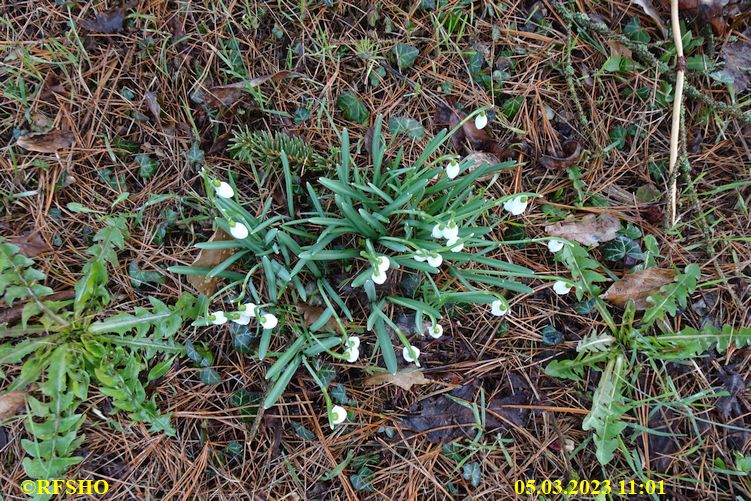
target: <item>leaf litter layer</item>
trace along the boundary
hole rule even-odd
[[[611,51],[607,35],[584,24],[569,27],[556,4],[505,1],[472,9],[469,3],[422,2],[418,7],[380,1],[377,6],[253,2],[175,7],[152,2],[94,3],[70,7],[50,1],[0,7],[3,16],[0,79],[0,130],[7,153],[0,158],[3,201],[2,234],[22,239],[29,236],[57,295],[73,289],[98,221],[93,212],[137,211],[141,217],[113,275],[117,307],[125,312],[144,304],[148,293],[170,304],[190,285],[163,270],[176,263],[190,264],[197,255],[191,244],[208,240],[213,233],[197,168],[205,164],[240,174],[243,197],[263,203],[271,197],[285,204],[279,178],[270,167],[235,161],[227,149],[233,129],[281,131],[303,139],[322,155],[336,142],[325,114],[347,128],[365,156],[368,125],[376,115],[414,119],[429,132],[479,107],[496,106],[489,137],[469,125],[451,139],[458,154],[478,149],[517,160],[521,166],[486,183],[489,197],[536,191],[544,196],[519,218],[494,230],[499,241],[547,236],[543,227],[562,222],[564,214],[608,213],[641,229],[642,237],[627,236],[646,251],[646,235],[656,238],[662,258],[680,269],[697,262],[703,284],[673,323],[749,326],[749,126],[689,96],[685,114],[688,176],[682,177],[678,229],[665,232],[665,168],[669,140],[671,75]],[[572,471],[584,479],[601,470],[582,424],[600,373],[591,370],[582,386],[543,375],[546,362],[575,352],[578,341],[589,334],[596,317],[570,295],[558,297],[544,283],[531,283],[535,293],[513,297],[513,315],[500,320],[479,308],[453,312],[443,338],[422,345],[423,376],[407,390],[395,384],[372,386],[363,367],[338,374],[356,422],[331,432],[323,423],[320,398],[312,381],[298,376],[282,402],[264,415],[253,441],[250,432],[266,366],[235,351],[229,329],[184,329],[184,336],[211,345],[222,384],[201,385],[199,371],[185,359],[150,388],[163,410],[173,412],[176,438],[152,433],[118,415],[106,420],[112,402],[95,393],[86,404],[90,419],[81,464],[72,477],[111,477],[111,499],[142,497],[281,497],[295,492],[300,498],[507,497],[516,479],[566,479]],[[645,404],[628,415],[633,458],[616,457],[601,474],[614,480],[635,478],[629,463],[638,458],[654,478],[664,479],[673,497],[731,499],[748,493],[746,478],[726,473],[739,465],[733,452],[748,455],[746,382],[749,378],[748,349],[730,349],[721,355],[711,351],[692,365],[645,366],[631,384],[645,402],[671,388],[678,406],[656,409]],[[710,17],[713,34],[689,16],[690,46],[688,81],[714,100],[730,103],[747,81],[741,62],[747,59],[746,17],[730,11]],[[665,41],[660,27],[635,4],[579,2],[581,11],[631,40]],[[489,408],[518,399],[516,391],[526,393],[525,410],[508,410],[510,418],[489,417],[480,446],[452,436],[466,425],[468,408],[447,397],[453,393],[467,402],[484,395]],[[20,497],[22,422],[11,419],[0,430],[3,484]],[[568,273],[540,243],[501,247],[497,256],[549,276]],[[436,419],[453,430],[438,438],[460,440],[460,446],[437,443],[414,418]],[[399,136],[407,158],[416,158],[430,135]],[[164,278],[135,288],[129,264]],[[625,256],[609,263],[612,280],[628,278]],[[268,183],[253,183],[260,170],[269,172]],[[247,93],[237,95],[237,82],[247,80]],[[690,179],[698,196],[691,198],[686,180]],[[654,3],[664,22],[668,12]]]

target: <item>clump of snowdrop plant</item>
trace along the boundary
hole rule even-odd
[[[304,366],[319,385],[326,402],[330,426],[346,420],[346,410],[331,403],[326,382],[317,372],[323,359],[338,365],[381,363],[393,374],[402,366],[430,363],[423,350],[444,334],[445,318],[453,305],[469,304],[489,313],[488,320],[511,312],[505,295],[534,291],[518,280],[536,278],[532,269],[492,257],[501,244],[493,239],[494,228],[484,225],[502,214],[501,207],[513,215],[521,214],[534,194],[521,194],[497,199],[487,198],[481,180],[513,166],[513,161],[463,170],[463,165],[445,156],[450,132],[443,130],[429,142],[417,160],[407,165],[400,154],[387,156],[379,116],[373,128],[372,152],[367,163],[354,163],[347,130],[341,131],[340,160],[328,177],[320,177],[317,183],[301,185],[291,170],[285,153],[281,151],[282,171],[266,179],[253,180],[259,184],[281,178],[287,201],[283,206],[275,205],[273,197],[245,202],[239,179],[223,181],[205,176],[208,195],[216,210],[215,224],[234,238],[230,240],[204,242],[199,248],[227,251],[227,259],[210,269],[172,267],[176,271],[224,279],[224,287],[210,300],[217,303],[232,292],[237,308],[207,309],[202,325],[224,325],[230,322],[259,333],[258,344],[252,353],[260,359],[274,358],[266,374],[270,386],[263,404],[267,408],[275,404],[299,368]],[[319,305],[323,311],[317,319],[306,324],[296,308],[307,303]],[[412,313],[416,322],[408,330],[395,322],[394,315]],[[488,123],[486,115],[468,116],[480,129]],[[269,357],[271,340],[276,338],[273,357]],[[358,291],[367,301],[355,300],[354,291]]]

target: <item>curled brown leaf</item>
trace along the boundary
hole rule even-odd
[[[204,91],[200,89],[193,94],[193,99],[210,107],[215,108],[223,106],[230,106],[246,95],[246,90],[260,85],[268,81],[278,82],[292,74],[290,70],[283,70],[275,73],[257,77],[247,81],[236,82],[232,84],[212,87]]]
[[[601,295],[602,299],[612,304],[619,306],[625,306],[630,300],[633,301],[637,310],[643,310],[649,307],[648,297],[653,294],[659,291],[661,287],[673,281],[675,273],[672,269],[652,268],[647,268],[627,275],[612,284],[605,293]]]
[[[566,141],[562,146],[562,152],[564,156],[559,157],[544,155],[540,158],[540,162],[545,169],[558,170],[563,170],[569,167],[578,161],[582,151],[581,144],[575,140]]]
[[[559,237],[578,242],[587,246],[592,246],[615,239],[620,228],[620,222],[618,218],[609,214],[602,214],[599,219],[593,214],[588,214],[579,221],[562,221],[545,227],[545,232],[551,236]]]
[[[378,386],[388,384],[393,384],[407,391],[411,390],[412,386],[428,384],[434,381],[425,377],[421,369],[406,369],[393,374],[386,372],[375,374],[365,379],[364,386]]]
[[[26,257],[33,258],[47,251],[51,250],[51,248],[43,238],[41,234],[37,231],[31,231],[18,236],[12,236],[7,239],[9,242],[19,247],[19,252]]]
[[[20,147],[30,151],[42,153],[55,153],[60,150],[72,148],[75,143],[75,137],[71,131],[54,130],[48,132],[27,134],[19,137],[17,143]]]
[[[13,391],[0,395],[0,420],[2,420],[15,415],[25,408],[27,394],[22,391]]]
[[[232,255],[234,249],[202,249],[192,264],[193,267],[208,268],[212,268],[219,264]],[[217,277],[209,277],[194,275],[188,275],[187,280],[195,289],[207,296],[211,296],[217,289],[218,284],[221,279]],[[232,240],[233,238],[221,229],[217,229],[208,241],[210,242],[217,241]]]

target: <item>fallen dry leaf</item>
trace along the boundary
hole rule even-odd
[[[736,93],[740,93],[744,91],[748,88],[751,81],[751,45],[744,42],[736,42],[726,45],[721,51],[721,55],[725,63],[724,67],[721,71],[728,79],[732,80]]]
[[[617,232],[620,228],[620,222],[618,218],[609,214],[602,214],[598,220],[594,214],[588,214],[580,221],[562,221],[545,227],[545,232],[552,236],[559,237],[578,242],[587,246],[592,246],[615,239]]]
[[[51,250],[51,248],[38,231],[31,231],[19,236],[13,236],[6,238],[9,242],[19,247],[19,252],[26,257],[33,258],[47,251]]]
[[[434,443],[443,443],[464,436],[473,435],[475,420],[471,404],[480,400],[475,398],[476,385],[467,384],[452,391],[449,396],[470,402],[470,408],[445,395],[437,395],[418,402],[410,408],[410,414],[400,420],[402,427],[417,433],[427,432],[427,438]],[[511,428],[513,426],[523,427],[529,415],[529,410],[505,406],[514,405],[527,405],[532,402],[527,385],[522,378],[513,377],[512,388],[498,394],[487,403],[485,426],[488,431]]]
[[[39,133],[31,133],[18,137],[17,145],[29,151],[44,153],[55,153],[60,150],[65,149],[72,148],[75,143],[75,139],[73,133],[69,131],[54,130],[54,131]]]
[[[540,158],[540,162],[545,169],[558,170],[564,170],[578,161],[581,154],[582,148],[580,142],[573,140],[571,140],[564,143],[562,146],[563,157],[559,157],[544,155]]]
[[[201,249],[197,257],[192,264],[192,266],[199,267],[212,268],[225,260],[233,254],[234,249]],[[195,289],[207,296],[211,296],[217,289],[218,284],[221,278],[215,277],[210,278],[204,276],[188,275],[187,280]],[[218,228],[208,241],[210,242],[215,241],[233,240],[233,238],[222,230]]]
[[[27,394],[22,391],[13,391],[0,395],[0,420],[10,417],[15,415],[25,408]]]
[[[81,26],[86,30],[92,33],[103,34],[113,34],[122,31],[124,27],[125,16],[127,9],[134,7],[137,2],[130,2],[122,6],[104,11],[96,15],[94,19],[86,19],[81,21]]]
[[[655,8],[650,0],[634,0],[633,3],[640,6],[646,14],[654,20],[660,29],[663,34],[666,34],[666,30],[661,18],[659,14]]]
[[[645,269],[627,275],[612,284],[605,293],[599,296],[604,300],[612,304],[623,307],[627,304],[629,300],[633,300],[637,310],[644,310],[650,306],[646,299],[651,295],[659,291],[661,287],[672,282],[675,276],[675,272],[671,269],[653,268]]]
[[[161,108],[157,98],[156,92],[148,91],[144,94],[145,101],[149,110],[156,120],[158,121],[160,120]]]
[[[65,88],[61,82],[59,77],[54,72],[50,71],[45,78],[40,93],[40,99],[45,100],[52,98],[56,94],[65,94]]]
[[[215,86],[204,91],[200,89],[193,94],[193,99],[210,107],[215,108],[223,106],[230,106],[247,94],[246,89],[258,86],[270,80],[274,82],[277,82],[293,74],[288,70],[283,70],[275,73],[254,78],[246,82],[244,81],[222,86]]]
[[[610,56],[623,56],[632,59],[632,52],[626,45],[616,40],[610,39],[606,41],[610,49]]]
[[[296,309],[299,314],[303,315],[303,320],[307,327],[311,327],[316,322],[317,322],[325,310],[322,307],[306,305],[297,305]],[[339,332],[339,328],[334,316],[330,317],[325,325],[325,329],[329,332]],[[344,326],[346,327],[346,323],[342,320]]]
[[[452,143],[457,150],[461,152],[468,150],[471,151],[478,151],[492,153],[499,158],[507,151],[498,142],[490,138],[485,128],[480,130],[474,125],[474,120],[467,120],[463,124],[451,137]],[[434,122],[437,128],[444,128],[451,130],[459,124],[466,117],[465,113],[457,111],[452,102],[441,102],[437,105]]]
[[[388,384],[393,384],[405,390],[410,391],[413,385],[417,385],[430,384],[432,380],[425,378],[422,370],[416,369],[398,371],[395,375],[388,372],[375,374],[365,379],[364,386],[378,386]]]

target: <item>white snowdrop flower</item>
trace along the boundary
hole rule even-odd
[[[360,345],[360,338],[357,336],[351,336],[346,340],[345,345],[347,348],[353,348],[358,349]]]
[[[451,220],[446,226],[443,232],[443,237],[447,239],[447,240],[451,240],[457,238],[459,233],[459,229],[455,221]]]
[[[445,225],[441,224],[443,223],[437,223],[433,228],[431,233],[432,237],[438,239],[438,238],[442,238],[444,235]]]
[[[428,333],[432,338],[436,339],[440,338],[443,334],[443,327],[439,323],[435,323],[428,329]]]
[[[382,271],[376,268],[374,268],[371,276],[371,280],[376,284],[384,284],[387,278],[387,275],[385,271]]]
[[[403,357],[406,362],[415,363],[419,368],[419,362],[420,350],[414,346],[409,347],[403,347]]]
[[[238,306],[238,312],[243,316],[248,318],[252,318],[256,316],[256,311],[257,305],[251,302]]]
[[[359,349],[357,348],[353,348],[351,347],[346,350],[343,354],[347,361],[347,362],[352,363],[357,361],[359,357]]]
[[[210,320],[212,324],[217,325],[221,325],[225,324],[228,320],[224,312],[222,311],[215,311],[210,314],[209,320]]]
[[[258,320],[261,325],[264,329],[272,329],[277,326],[278,320],[276,316],[272,314],[265,314],[258,316]]]
[[[485,112],[482,112],[476,116],[475,119],[475,127],[478,129],[482,129],[487,125],[488,121],[488,120],[487,116]]]
[[[459,163],[455,161],[451,161],[445,168],[446,174],[449,179],[453,179],[457,177],[460,172],[460,167]]]
[[[418,249],[413,256],[414,259],[419,262],[423,262],[427,261],[429,257],[429,254],[426,250],[422,249]]]
[[[242,325],[248,325],[250,321],[251,317],[246,315],[242,312],[237,311],[234,315],[233,313],[233,318],[231,318],[231,321],[237,324]]]
[[[547,246],[551,253],[556,253],[560,251],[563,247],[564,246],[564,242],[560,240],[552,239],[547,241]]]
[[[435,253],[435,252],[428,256],[427,261],[428,264],[436,268],[440,267],[443,261],[443,257],[438,253]]]
[[[246,226],[243,224],[235,221],[229,220],[228,222],[230,230],[230,234],[236,239],[244,239],[248,236],[249,232]]]
[[[447,240],[446,245],[449,247],[452,252],[459,252],[464,248],[464,244],[460,242],[458,242],[458,236],[457,238],[449,239]]]
[[[528,205],[529,201],[528,196],[522,195],[510,199],[505,202],[503,206],[505,210],[516,216],[522,214],[526,209]]]
[[[229,199],[234,196],[234,190],[227,182],[215,180],[212,183],[216,195],[222,198]]]
[[[390,261],[388,257],[384,255],[383,255],[376,257],[377,266],[378,270],[382,272],[386,272],[389,269],[390,265]]]
[[[491,303],[491,313],[495,316],[502,316],[508,313],[509,309],[508,304],[501,300],[496,300]]]
[[[564,295],[568,293],[571,289],[572,287],[566,282],[562,280],[558,280],[554,282],[553,286],[553,290],[559,295]]]
[[[334,405],[331,409],[330,417],[332,425],[337,425],[342,423],[346,420],[347,416],[347,411],[342,407],[338,405]]]

